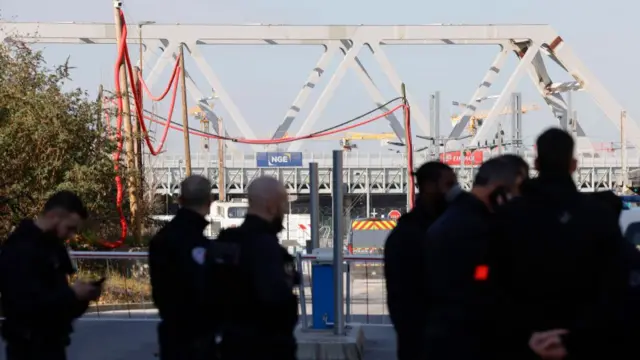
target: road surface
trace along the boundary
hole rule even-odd
[[[71,345],[68,352],[68,360],[156,360],[157,345],[156,340],[157,312],[154,308],[145,310],[135,310],[105,311],[98,313],[89,314],[76,322]],[[367,279],[353,281],[350,291],[352,300],[349,307],[352,315],[347,320],[354,323],[364,323],[369,324],[364,327],[366,341],[364,360],[395,359],[395,335],[390,325],[387,313],[384,280]],[[306,286],[307,311],[309,315],[307,321],[311,321],[311,288]],[[3,344],[0,353],[0,360],[5,360],[5,354]]]
[[[146,316],[129,319],[123,319],[120,313],[112,317],[107,313],[100,319],[89,317],[78,321],[68,353],[68,360],[157,360],[155,354],[157,350],[156,335],[157,320]],[[390,325],[370,325],[364,327],[366,341],[364,360],[386,360],[395,358],[395,335]],[[5,360],[4,346],[1,347],[0,360]]]

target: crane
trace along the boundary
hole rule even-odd
[[[482,126],[483,120],[487,118],[489,114],[488,110],[481,112],[477,112],[470,118],[468,128],[469,132],[474,135],[479,127]],[[539,110],[539,106],[534,104],[527,106],[523,106],[521,109],[522,114],[526,114],[527,112]],[[458,114],[453,114],[451,117],[451,121],[454,126],[459,122],[462,116]],[[513,109],[509,108],[505,108],[499,115],[513,114]],[[467,107],[467,104],[457,103],[453,104],[462,107]]]
[[[339,145],[346,151],[350,151],[357,148],[357,144],[353,143],[354,140],[361,140],[365,141],[376,140],[380,140],[384,146],[389,144],[396,145],[403,145],[402,143],[390,141],[391,140],[397,140],[397,135],[394,133],[363,133],[347,132],[340,136],[324,136],[311,138],[306,140],[322,141],[333,140],[339,140]],[[285,134],[283,138],[287,138],[289,134]]]

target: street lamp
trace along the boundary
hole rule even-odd
[[[142,31],[142,27],[146,25],[151,25],[157,23],[154,21],[142,21],[137,24],[138,28],[139,36],[139,61],[138,66],[140,70],[141,75],[142,74],[143,62],[143,52]]]

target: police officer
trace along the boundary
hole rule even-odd
[[[514,346],[512,357],[524,359],[537,357],[546,358],[558,358],[569,354],[573,358],[609,358],[609,352],[615,348],[612,335],[619,326],[615,312],[623,307],[628,281],[628,271],[624,254],[624,244],[616,215],[593,197],[580,194],[571,176],[578,166],[573,156],[574,142],[568,132],[554,128],[546,131],[537,139],[537,157],[535,163],[539,175],[523,188],[523,194],[500,209],[496,240],[491,252],[492,259],[491,278],[508,297],[510,304],[508,318],[513,319],[509,331]]]
[[[211,358],[214,346],[215,329],[207,315],[209,310],[205,296],[205,266],[206,249],[210,241],[203,235],[208,222],[205,218],[209,211],[211,200],[211,184],[207,178],[195,175],[187,178],[181,183],[179,200],[180,208],[174,218],[155,235],[149,244],[149,265],[153,300],[159,312],[161,321],[158,327],[159,355],[162,360],[185,360]]]
[[[384,251],[385,272],[389,313],[397,335],[397,345],[398,359],[422,359],[424,340],[423,332],[424,326],[425,294],[423,277],[424,273],[422,248],[426,232],[430,226],[445,210],[447,203],[446,196],[457,183],[455,172],[447,165],[436,161],[423,164],[415,173],[419,194],[416,205],[411,211],[400,218],[397,225],[386,240]]]
[[[72,321],[82,315],[88,307],[89,301],[98,299],[102,289],[99,284],[79,281],[70,286],[67,279],[75,270],[63,242],[74,236],[87,216],[87,212],[80,198],[74,193],[67,191],[60,191],[49,198],[45,204],[43,212],[34,220],[23,220],[4,243],[0,257],[0,279],[1,301],[5,320],[2,325],[2,335],[7,344],[6,351],[8,360],[34,360],[43,359],[62,360],[66,359],[66,348],[69,344],[72,330]]]
[[[283,221],[288,205],[288,198],[285,188],[277,179],[270,177],[260,177],[253,181],[247,188],[249,207],[245,220],[240,227],[222,231],[215,242],[236,244],[239,248],[238,271],[225,286],[226,301],[223,306],[222,327],[221,358],[225,360],[261,359],[266,360],[292,360],[296,358],[296,341],[294,335],[298,314],[298,304],[293,289],[299,278],[293,267],[293,258],[279,243],[277,235],[283,228]]]
[[[512,188],[511,195],[514,196],[519,196],[521,193],[523,184],[529,181],[529,174],[530,168],[528,163],[521,157],[517,155],[513,154],[506,154],[499,157],[509,163],[515,168],[519,169],[517,178],[516,179],[515,187]]]
[[[487,252],[494,233],[492,223],[493,214],[501,204],[507,200],[515,187],[519,169],[503,159],[495,157],[481,165],[476,176],[470,193],[462,193],[450,204],[445,212],[427,231],[425,250],[425,320],[426,328],[424,342],[426,354],[425,359],[433,359],[462,360],[466,359],[483,360],[494,360],[500,358],[493,345],[496,340],[495,320],[496,308],[496,298],[488,281]]]
[[[640,358],[640,350],[637,345],[637,339],[640,338],[640,310],[637,305],[640,304],[640,252],[633,242],[626,238],[625,247],[625,255],[629,265],[629,287],[626,301],[624,307],[620,313],[623,317],[623,324],[616,333],[620,340],[619,345],[615,350],[615,359],[636,359]],[[624,206],[622,199],[611,191],[604,191],[602,192],[595,192],[590,195],[612,210],[615,216],[619,218]]]

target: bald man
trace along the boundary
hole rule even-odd
[[[225,306],[222,335],[221,353],[224,360],[243,360],[250,359],[273,360],[294,360],[296,356],[296,343],[294,335],[294,329],[297,323],[298,310],[297,299],[292,290],[299,278],[295,272],[293,258],[279,243],[277,235],[283,228],[283,221],[288,205],[288,198],[285,188],[277,179],[270,177],[260,177],[252,182],[247,189],[249,208],[244,222],[240,227],[223,230],[216,242],[236,244],[239,248],[239,258],[238,263],[240,270],[232,280],[227,279],[233,289],[225,291],[227,301]]]
[[[174,218],[165,226],[158,233],[151,241],[149,247],[149,263],[153,300],[159,311],[161,321],[158,327],[159,353],[161,360],[188,360],[214,357],[206,355],[215,344],[212,326],[206,320],[204,315],[208,309],[205,296],[205,269],[204,265],[206,250],[210,242],[203,234],[208,222],[205,218],[209,211],[211,200],[211,182],[202,176],[190,176],[181,183],[179,200],[180,208]]]

